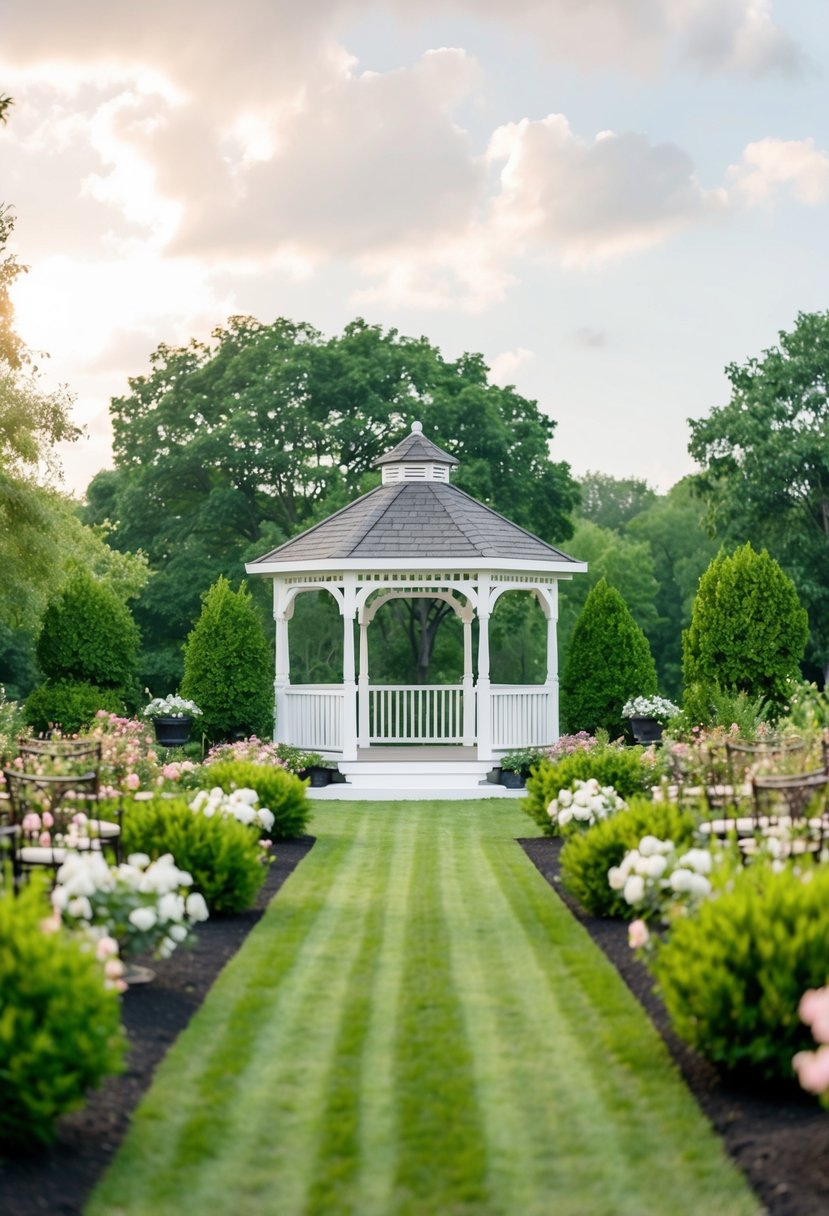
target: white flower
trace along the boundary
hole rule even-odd
[[[93,911],[89,899],[85,896],[77,896],[73,899],[69,900],[66,910],[71,917],[87,921],[91,921],[93,917]]]
[[[695,848],[685,853],[679,860],[678,864],[681,866],[686,866],[700,874],[707,874],[711,872],[712,866],[712,855],[707,849]]]
[[[558,795],[558,802],[561,807],[569,807],[573,800],[573,794],[571,790],[567,789],[562,789]]]
[[[711,891],[711,884],[705,876],[698,873],[692,873],[689,883],[689,893],[694,896],[701,897],[707,896]]]
[[[640,853],[644,856],[651,856],[655,854],[666,854],[674,848],[673,842],[669,840],[664,841],[652,835],[647,835],[640,840],[639,849]]]
[[[654,854],[644,860],[643,872],[646,876],[654,879],[662,876],[667,866],[667,858],[661,854]]]
[[[130,867],[143,870],[150,864],[150,857],[146,853],[136,852],[128,856],[127,863]]]
[[[154,909],[148,906],[133,909],[130,913],[128,919],[140,932],[147,932],[153,928],[157,922],[157,916]]]
[[[645,891],[644,879],[638,875],[632,875],[626,880],[623,891],[623,895],[626,902],[632,905],[640,903],[644,899]]]
[[[612,890],[621,890],[625,883],[625,875],[620,867],[611,867],[608,872],[608,883]]]
[[[180,944],[185,941],[188,935],[188,929],[184,924],[176,923],[169,926],[168,931],[168,936],[175,942]]]
[[[693,872],[689,869],[684,867],[678,867],[669,875],[668,882],[671,889],[678,893],[687,893],[691,891],[692,887]]]
[[[274,814],[267,808],[260,808],[257,814],[262,826],[266,832],[270,832],[274,826],[275,820]]]
[[[565,826],[574,818],[574,811],[570,808],[565,808],[559,812],[558,819],[559,826]]]
[[[174,891],[168,891],[161,896],[158,905],[158,917],[161,922],[180,922],[185,916],[185,902],[183,896]]]
[[[187,896],[186,903],[186,911],[189,918],[194,921],[202,921],[207,920],[209,915],[207,906],[203,896],[198,892],[194,892]]]

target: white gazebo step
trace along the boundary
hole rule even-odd
[[[338,762],[338,769],[351,781],[367,776],[374,777],[380,776],[401,777],[413,776],[420,780],[430,775],[435,775],[443,779],[449,776],[457,776],[465,780],[472,778],[483,780],[495,765],[496,761],[438,761],[434,760],[418,761],[413,759],[401,761],[371,761],[361,760],[349,762],[343,761]]]
[[[326,787],[307,789],[307,796],[312,800],[375,801],[399,802],[412,800],[423,801],[449,801],[498,798],[519,798],[525,796],[526,791],[508,789],[500,785],[485,782],[461,787],[436,784],[417,788],[406,788],[374,786],[363,787],[345,783],[332,784]]]

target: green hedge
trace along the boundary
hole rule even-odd
[[[829,975],[829,868],[817,867],[800,874],[789,868],[777,874],[758,863],[736,874],[729,889],[702,904],[694,916],[676,921],[668,941],[659,946],[651,963],[661,994],[677,1034],[725,1071],[750,1074],[755,1080],[793,1077],[791,1060],[796,1051],[815,1048],[810,1028],[801,1023],[797,1007],[805,990],[824,986]]]
[[[120,716],[125,713],[124,703],[117,691],[110,688],[102,688],[88,682],[68,680],[53,681],[47,680],[33,691],[26,700],[25,711],[27,720],[36,732],[45,733],[55,726],[59,726],[65,734],[81,733],[89,727],[98,711],[102,709]]]
[[[88,1090],[97,1087],[108,1074],[120,1071],[125,1044],[120,1025],[120,1004],[117,992],[105,989],[103,968],[87,945],[65,930],[45,932],[40,924],[51,912],[40,884],[33,881],[16,896],[0,883],[0,1150],[31,1146],[32,1140],[47,1143],[54,1139],[57,1118],[84,1104]]]
[[[125,854],[142,851],[153,859],[170,852],[178,867],[192,874],[195,889],[202,893],[211,912],[234,913],[250,907],[266,876],[266,860],[258,840],[258,831],[230,817],[216,814],[210,817],[194,812],[184,799],[157,799],[145,802],[134,802],[126,808],[123,823],[123,841]]]
[[[608,869],[618,865],[629,850],[636,848],[643,837],[650,834],[662,839],[671,839],[681,850],[693,843],[696,822],[694,816],[669,803],[653,803],[640,798],[632,801],[627,810],[620,811],[582,833],[575,834],[568,839],[561,853],[561,875],[565,887],[592,915],[632,919],[640,914],[623,899],[622,891],[611,890],[608,881]]]
[[[230,760],[212,764],[202,769],[201,782],[208,789],[218,785],[226,794],[241,788],[252,788],[258,793],[260,806],[268,808],[274,814],[275,820],[271,835],[276,838],[289,838],[302,835],[311,813],[311,807],[305,793],[306,783],[293,774],[275,765],[262,765],[251,762]]]
[[[612,785],[620,796],[627,801],[633,796],[648,794],[653,784],[658,782],[658,776],[650,766],[642,760],[643,749],[639,747],[628,748],[608,746],[590,751],[575,752],[554,763],[544,759],[534,768],[527,782],[527,795],[521,806],[539,825],[547,836],[557,834],[547,812],[548,805],[562,789],[570,786],[576,779],[585,780],[595,777],[602,786]]]

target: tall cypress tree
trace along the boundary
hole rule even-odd
[[[621,710],[628,699],[657,692],[657,673],[647,638],[634,620],[621,594],[602,578],[590,592],[573,631],[562,683],[563,717],[570,732],[585,730],[591,732],[604,727],[613,739],[624,733],[626,723]]]

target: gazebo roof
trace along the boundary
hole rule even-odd
[[[374,463],[384,467],[384,483],[318,524],[246,565],[249,573],[268,573],[354,563],[369,565],[405,562],[456,564],[468,569],[476,565],[564,571],[585,570],[584,564],[553,547],[442,479],[424,478],[424,473],[406,467],[417,460],[443,466],[458,462],[423,436],[415,423],[412,434]],[[400,480],[386,480],[393,464],[400,464]]]

